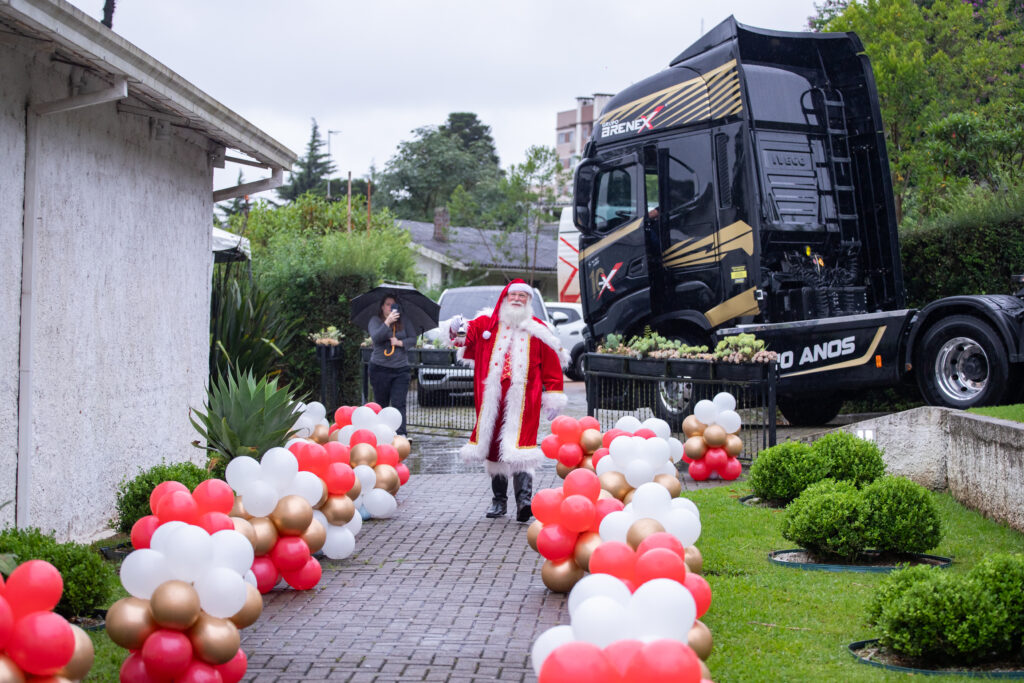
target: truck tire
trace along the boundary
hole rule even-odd
[[[820,395],[784,396],[778,396],[778,408],[791,426],[818,426],[827,424],[839,413],[844,401],[840,398],[834,396]]]
[[[920,350],[917,354],[917,381],[923,397],[928,404],[963,409],[981,405],[999,404],[1006,392],[1010,369],[1006,351],[1000,339],[990,325],[974,317],[963,315],[953,315],[938,322],[926,331],[921,341]]]
[[[565,373],[569,378],[575,381],[582,381],[585,379],[584,364],[584,357],[585,349],[581,347],[579,350],[573,353],[571,362]]]
[[[665,381],[652,385],[652,411],[655,416],[667,422],[673,431],[679,431],[685,418],[692,413],[695,403],[706,396],[697,394],[707,394],[707,389],[702,390],[701,385],[693,382],[679,381]]]

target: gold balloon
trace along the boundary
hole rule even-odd
[[[676,476],[665,473],[655,475],[655,476],[653,481],[659,484],[668,490],[672,498],[677,498],[680,494],[682,489],[682,485]]]
[[[683,420],[682,428],[684,435],[688,438],[701,435],[707,427],[693,415],[689,415]]]
[[[329,495],[330,495],[325,482],[321,479],[322,490],[321,495],[316,504],[312,506],[315,510],[321,508],[324,503]]]
[[[18,665],[5,654],[0,654],[0,683],[24,683],[26,680],[25,676]]]
[[[262,596],[256,587],[246,582],[247,595],[245,603],[239,612],[229,618],[239,630],[245,628],[256,622],[261,614],[263,609],[263,601]]]
[[[580,445],[583,449],[585,454],[589,455],[602,447],[602,443],[603,437],[599,430],[591,428],[583,431],[580,438]]]
[[[250,521],[241,517],[236,517],[234,516],[230,518],[234,525],[235,530],[243,535],[255,548],[256,542],[256,536],[254,528]]]
[[[585,455],[582,460],[578,468],[588,470],[592,472],[596,472],[593,462],[593,455]]]
[[[377,455],[375,447],[365,443],[360,443],[351,447],[350,454],[350,463],[353,468],[359,465],[366,465],[373,468],[377,463]]]
[[[223,664],[231,660],[237,653],[240,646],[240,635],[238,629],[231,620],[213,617],[204,612],[187,634],[192,644],[195,656],[210,664],[216,665]]]
[[[603,488],[599,491],[598,500],[605,499],[615,499],[615,497],[608,491]]]
[[[648,518],[641,518],[634,522],[629,528],[627,532],[627,542],[635,551],[641,542],[653,533],[662,532],[666,531],[661,523],[654,519]]]
[[[319,444],[325,444],[329,435],[329,428],[326,426],[321,424],[314,427],[311,438],[315,442]]]
[[[584,571],[589,571],[589,564],[592,553],[601,543],[601,538],[597,532],[584,532],[578,538],[574,550],[573,558],[576,564]]]
[[[155,622],[163,627],[175,630],[185,630],[192,626],[200,615],[200,602],[198,594],[191,584],[178,580],[169,580],[161,584],[153,591],[150,601],[150,608]]]
[[[705,442],[703,437],[699,435],[689,437],[684,443],[684,451],[685,455],[692,459],[696,460],[702,458],[705,454],[708,446]]]
[[[615,471],[609,471],[599,475],[599,479],[602,489],[607,490],[615,498],[621,500],[631,488],[622,473]]]
[[[245,511],[245,509],[241,497],[236,495],[234,501],[231,511],[229,512],[229,516],[242,518],[247,520],[252,518],[252,515]]]
[[[568,467],[559,461],[560,462],[556,462],[556,472],[557,476],[563,479],[575,468]]]
[[[699,662],[701,670],[701,680],[712,681],[710,669],[703,660],[699,659]]]
[[[411,451],[411,444],[408,439],[408,438],[402,435],[397,435],[393,438],[392,444],[398,452],[400,460],[401,461],[405,460],[409,455]]]
[[[689,546],[685,548],[685,562],[687,570],[699,575],[702,574],[703,562],[702,554],[696,546]]]
[[[326,541],[326,530],[322,524],[314,518],[305,531],[300,536],[308,545],[311,553],[315,553],[322,549]]]
[[[351,500],[358,498],[362,491],[361,483],[358,478],[356,478],[352,487],[345,495]]]
[[[701,660],[706,660],[711,653],[713,642],[712,635],[708,627],[699,620],[696,620],[688,634],[688,643]]]
[[[726,442],[728,434],[720,425],[711,425],[704,430],[703,437],[704,441],[711,447],[718,447],[723,446]]]
[[[383,489],[387,491],[393,495],[397,492],[400,485],[397,470],[391,465],[382,464],[377,465],[373,468],[377,478],[374,488]]]
[[[542,580],[546,587],[553,592],[560,593],[568,593],[577,582],[584,577],[584,572],[570,557],[557,563],[547,559],[542,566]]]
[[[622,499],[623,504],[627,505],[632,502],[632,500],[635,494],[636,489],[631,487],[625,494]]]
[[[734,434],[729,434],[726,439],[725,448],[729,455],[735,457],[739,456],[743,449],[743,442],[741,438]]]
[[[527,541],[530,547],[535,551],[537,551],[537,539],[542,528],[543,528],[543,524],[538,520],[535,519],[529,526],[527,530]]]
[[[105,621],[105,628],[108,635],[115,644],[125,649],[134,650],[140,649],[147,638],[159,628],[153,618],[148,600],[132,597],[126,597],[117,601],[108,609]]]
[[[331,495],[321,508],[321,510],[330,525],[339,526],[349,523],[356,512],[355,506],[351,498],[346,495]]]
[[[255,556],[263,556],[270,552],[278,540],[278,532],[276,527],[272,521],[266,517],[259,517],[250,519],[250,523],[253,528],[255,536],[254,549]]]
[[[77,625],[69,624],[74,634],[75,644],[73,655],[69,662],[56,672],[55,676],[73,680],[80,680],[85,678],[93,665],[95,654],[93,643],[87,633]]]
[[[279,533],[284,536],[297,536],[302,534],[308,527],[313,518],[313,508],[303,497],[293,494],[282,497],[268,517],[273,522]]]

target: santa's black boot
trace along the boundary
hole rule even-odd
[[[518,522],[527,522],[532,515],[531,503],[532,499],[532,488],[533,478],[531,473],[527,472],[518,472],[513,475],[513,485],[517,506],[517,514],[516,518]]]
[[[506,515],[508,478],[505,475],[499,474],[497,475],[492,475],[491,480],[493,496],[491,506],[484,515],[488,518],[494,518]]]

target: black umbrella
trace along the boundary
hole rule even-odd
[[[383,284],[353,299],[350,307],[351,319],[353,323],[367,330],[371,317],[378,316],[382,300],[388,296],[393,296],[399,308],[401,322],[418,334],[438,326],[439,312],[439,305],[410,285],[404,284]]]

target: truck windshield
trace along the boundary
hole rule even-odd
[[[601,172],[596,179],[595,185],[594,228],[600,232],[607,232],[629,221],[639,217],[638,208],[640,204],[637,196],[639,165],[612,168]]]

